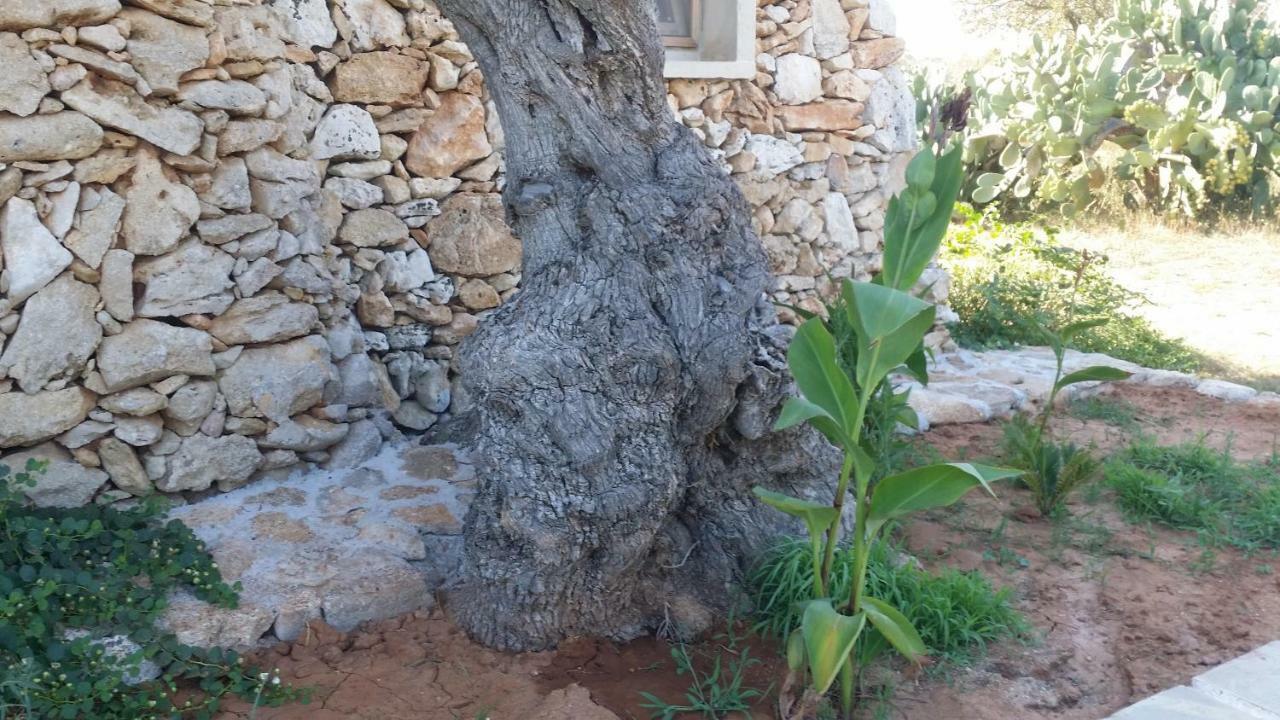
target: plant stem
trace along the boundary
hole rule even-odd
[[[833,502],[833,507],[837,510],[837,514],[829,529],[821,569],[819,581],[821,585],[818,597],[823,597],[825,593],[825,587],[829,585],[830,576],[834,560],[834,553],[839,540],[839,535],[843,511],[843,506],[854,464],[853,450],[847,450],[845,454],[840,476]]]

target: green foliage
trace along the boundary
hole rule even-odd
[[[1027,471],[1022,480],[1032,492],[1038,509],[1045,517],[1054,514],[1062,508],[1071,494],[1095,481],[1100,475],[1101,463],[1087,450],[1069,442],[1057,442],[1045,437],[1042,428],[1029,422],[1024,416],[1016,416],[1005,424],[1003,442],[1008,462]]]
[[[1009,589],[996,590],[981,573],[946,570],[934,575],[905,560],[905,554],[881,540],[871,549],[867,570],[867,593],[902,611],[911,626],[915,628],[929,654],[950,663],[962,663],[981,653],[989,643],[1008,637],[1025,635],[1029,626],[1012,605]],[[757,630],[785,639],[800,622],[800,610],[809,596],[813,574],[806,543],[793,538],[785,538],[767,552],[762,562],[751,571],[748,582],[757,614]],[[832,575],[832,595],[842,596],[849,592],[855,557],[848,546],[838,549]],[[879,631],[871,628],[861,636],[856,654],[862,666],[871,662],[891,647]]]
[[[916,155],[906,167],[906,190],[890,201],[886,215],[884,270],[873,282],[843,281],[840,299],[827,319],[812,316],[798,330],[788,351],[788,364],[801,396],[788,399],[775,425],[777,431],[808,422],[844,453],[844,460],[830,506],[756,488],[758,499],[805,522],[808,531],[812,586],[788,655],[792,659],[780,706],[782,718],[809,718],[838,678],[842,708],[847,718],[852,713],[854,666],[852,651],[865,628],[873,627],[903,655],[917,661],[925,651],[917,632],[900,610],[865,593],[868,555],[885,523],[909,512],[950,504],[970,490],[1015,473],[969,464],[938,465],[888,475],[889,458],[877,456],[878,446],[864,442],[869,406],[887,389],[889,374],[903,369],[925,382],[923,337],[934,324],[935,307],[909,293],[936,252],[948,227],[961,175],[959,147],[935,155],[932,148]],[[855,523],[850,544],[854,558],[848,593],[837,596],[830,592],[834,558],[841,541],[842,510],[849,493],[855,499]],[[949,128],[962,121],[963,100],[948,106],[941,115]],[[788,695],[792,687],[804,687],[797,702]]]
[[[728,630],[715,638],[717,650],[706,657],[699,658],[710,666],[703,672],[699,673],[695,656],[685,644],[672,645],[671,654],[678,675],[690,677],[690,684],[682,703],[669,703],[649,692],[640,693],[644,700],[641,706],[650,712],[650,719],[667,720],[694,715],[710,720],[721,718],[731,713],[742,713],[749,718],[752,704],[768,694],[769,690],[761,690],[747,684],[746,672],[761,661],[750,656],[750,650],[734,627],[734,623],[731,619]]]
[[[1037,36],[1029,49],[966,78],[975,100],[976,119],[966,137],[967,197],[980,204],[995,200],[1032,209],[1056,208],[1069,216],[1116,195],[1127,206],[1153,205],[1174,214],[1198,218],[1208,203],[1260,215],[1273,213],[1280,183],[1280,33],[1262,17],[1257,0],[1118,0],[1115,14],[1094,26],[1054,38]]]
[[[1134,311],[1145,300],[1117,284],[1106,272],[1106,258],[1059,245],[1055,227],[1029,223],[1005,223],[989,210],[981,214],[962,204],[959,212],[962,222],[953,226],[939,259],[951,276],[949,303],[959,319],[948,326],[953,336],[964,348],[987,349],[1043,344],[1039,327],[1065,326],[1073,316],[1108,318],[1107,324],[1083,330],[1074,340],[1074,347],[1086,352],[1099,352],[1150,367],[1194,372],[1200,366],[1199,356],[1184,343],[1164,337]]]
[[[20,486],[33,484],[43,466],[33,461],[19,474],[0,465],[0,677],[0,719],[10,710],[29,719],[145,720],[178,717],[211,718],[216,712],[221,698],[232,693],[261,704],[276,705],[297,698],[300,692],[279,684],[278,677],[246,667],[238,654],[229,650],[191,648],[153,627],[171,590],[186,588],[202,600],[224,607],[236,607],[237,589],[223,582],[215,562],[189,528],[176,521],[163,522],[160,505],[149,501],[127,511],[98,506],[46,510],[27,505]],[[126,657],[108,652],[98,638],[123,635],[141,648]],[[142,662],[154,663],[162,673],[158,680],[135,684]]]
[[[1155,522],[1179,529],[1195,531],[1208,541],[1225,543],[1247,550],[1280,548],[1280,468],[1271,463],[1238,463],[1226,452],[1216,451],[1200,443],[1164,447],[1145,441],[1133,445],[1124,453],[1107,464],[1105,470],[1107,484],[1115,491],[1118,505],[1133,519]]]
[[[1074,417],[1081,420],[1098,420],[1118,428],[1131,431],[1138,429],[1140,412],[1138,408],[1128,401],[1104,397],[1094,396],[1073,400],[1068,407],[1068,412]]]

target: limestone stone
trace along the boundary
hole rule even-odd
[[[459,92],[450,92],[442,96],[440,105],[411,138],[409,148],[404,160],[407,168],[415,174],[428,177],[448,177],[475,161],[488,157],[493,151],[486,133],[486,116],[483,103],[477,97]]]
[[[125,195],[126,206],[123,216],[122,230],[125,248],[136,255],[159,255],[171,251],[186,234],[200,214],[199,200],[194,191],[170,177],[154,152],[144,151],[139,154],[132,184]]]
[[[334,469],[355,467],[377,454],[382,444],[382,436],[374,422],[370,420],[360,420],[351,424],[345,437],[338,443],[329,449],[330,457],[325,467]]]
[[[179,436],[186,437],[194,435],[208,416],[214,411],[217,399],[217,384],[209,380],[193,380],[175,391],[169,398],[163,413],[166,426]]]
[[[131,31],[127,43],[131,63],[157,96],[169,96],[178,92],[179,78],[188,71],[204,66],[210,55],[210,46],[204,30],[181,22],[177,22],[145,10],[126,8],[120,16],[130,24]]]
[[[803,153],[793,144],[781,138],[760,134],[751,134],[744,146],[745,151],[756,157],[755,175],[764,178],[771,178],[786,172],[803,163]]]
[[[7,298],[12,305],[19,303],[38,291],[46,285],[71,263],[72,255],[57,240],[40,221],[34,203],[14,196],[5,205],[0,215],[0,245],[3,251],[4,265],[9,284]]]
[[[215,21],[225,41],[226,58],[235,61],[270,61],[284,56],[286,50],[283,38],[285,31],[279,15],[269,8],[258,6],[221,8],[215,14]]]
[[[59,160],[75,160],[90,156],[101,147],[104,135],[101,127],[84,115],[76,112],[59,112],[23,118],[8,116],[0,116],[0,163],[23,161],[45,162]]]
[[[250,83],[238,80],[219,81],[215,79],[182,84],[176,97],[181,101],[193,103],[204,108],[224,110],[234,115],[255,116],[266,110],[267,98],[262,91]]]
[[[407,253],[400,251],[388,252],[377,267],[377,271],[383,278],[385,290],[389,292],[405,292],[417,289],[437,278],[428,253],[420,248]]]
[[[871,93],[871,86],[854,72],[849,70],[842,70],[832,74],[823,81],[823,91],[830,97],[847,99],[859,102],[867,101]]]
[[[101,261],[99,288],[105,310],[119,322],[129,322],[134,317],[133,276],[134,255],[126,250],[114,249],[106,252]]]
[[[178,155],[190,155],[200,144],[203,131],[203,122],[195,114],[174,106],[158,106],[149,104],[129,85],[116,81],[90,77],[61,94],[60,98],[65,104],[102,124],[141,138],[163,149]]]
[[[814,131],[836,131],[856,129],[862,125],[863,104],[846,100],[837,99],[815,102],[802,105],[786,106],[778,109],[778,115],[786,129],[793,132]]]
[[[219,380],[219,387],[226,398],[230,413],[243,417],[264,417],[278,422],[320,403],[329,377],[329,346],[320,336],[309,336],[283,344],[247,348]]]
[[[19,326],[0,359],[0,369],[16,380],[24,392],[33,393],[44,387],[49,381],[60,378],[75,378],[80,374],[102,338],[102,327],[94,318],[99,296],[95,287],[80,282],[67,272],[30,297],[23,307]]]
[[[448,198],[441,206],[442,214],[428,222],[426,230],[432,242],[428,250],[433,267],[447,272],[464,276],[485,277],[518,269],[521,259],[521,245],[505,222],[503,206],[499,195],[462,193]]]
[[[823,202],[823,208],[826,234],[830,242],[847,252],[854,252],[860,247],[858,234],[846,196],[842,193],[834,192],[828,194]]]
[[[200,199],[216,207],[228,210],[246,210],[251,207],[252,199],[250,180],[245,161],[239,157],[230,157],[221,160],[211,175],[208,189],[199,194]]]
[[[114,414],[120,414],[138,417],[150,415],[162,411],[168,404],[168,398],[152,389],[139,387],[99,398],[99,406],[103,409]]]
[[[261,119],[243,119],[229,122],[218,138],[218,155],[224,156],[251,151],[278,140],[284,132],[286,126],[277,121]]]
[[[380,209],[366,209],[348,213],[339,231],[340,241],[359,247],[377,247],[398,243],[408,237],[409,230],[403,221],[390,212]]]
[[[817,59],[798,53],[790,53],[777,58],[773,90],[781,103],[795,105],[811,102],[823,95],[821,66]]]
[[[263,215],[255,214],[244,214],[242,215],[229,215],[219,218],[199,221],[196,226],[196,233],[202,241],[214,245],[221,245],[254,233],[272,228],[276,225],[271,219]]]
[[[126,324],[121,333],[104,339],[97,355],[98,367],[107,391],[116,392],[178,375],[209,376],[215,372],[212,356],[212,343],[209,334],[199,330],[172,326],[152,320],[139,319]]]
[[[385,0],[344,0],[343,10],[351,26],[353,35],[350,42],[353,50],[361,52],[375,50],[385,47],[403,47],[409,44],[404,17],[399,11]]]
[[[243,484],[258,468],[262,461],[262,455],[253,439],[238,435],[226,435],[215,439],[198,433],[182,440],[180,448],[168,460],[169,473],[155,484],[157,488],[166,492],[190,490],[205,490],[216,482],[221,489],[225,486],[236,487]]]
[[[164,428],[163,419],[157,414],[140,417],[127,416],[114,418],[115,426],[113,432],[114,436],[130,445],[137,447],[144,447],[152,445],[160,441]]]
[[[302,414],[296,418],[282,422],[259,441],[259,447],[291,450],[299,452],[310,452],[326,449],[341,441],[348,434],[349,426],[345,423],[332,423]]]
[[[307,334],[319,319],[317,308],[309,304],[290,301],[284,294],[271,292],[258,296],[237,300],[222,314],[215,318],[210,325],[208,332],[227,345],[234,345],[279,342]]]
[[[294,44],[304,47],[330,48],[337,38],[337,29],[333,22],[327,0],[267,0],[266,4],[274,9],[283,21],[287,39]]]
[[[343,103],[383,104],[398,107],[414,106],[422,103],[422,91],[427,80],[428,66],[415,58],[393,52],[381,51],[355,54],[335,68],[330,86],[335,100]]]
[[[545,720],[619,720],[618,716],[606,708],[599,705],[594,702],[589,691],[577,684],[571,684],[564,688],[553,691],[547,695],[531,716]]]
[[[312,158],[319,160],[327,159],[342,160],[362,159],[367,160],[377,159],[381,153],[381,141],[372,117],[365,109],[349,104],[339,104],[331,107],[325,114],[316,128],[310,145]]]
[[[150,494],[154,488],[132,446],[116,438],[106,438],[98,445],[97,450],[105,471],[115,486],[135,496],[144,496]]]
[[[145,286],[136,307],[137,314],[142,317],[177,317],[190,314],[221,314],[235,300],[231,290],[235,286],[230,276],[236,259],[227,253],[195,240],[189,240],[172,253],[140,261],[135,264],[134,281]]]
[[[813,32],[813,49],[818,58],[825,59],[831,58],[847,52],[850,46],[850,23],[839,0],[812,0]]]
[[[126,40],[118,28],[113,25],[107,24],[79,28],[77,35],[79,43],[85,43],[107,52],[117,52],[124,51],[127,45]]]
[[[128,0],[132,4],[180,22],[197,26],[206,26],[213,20],[213,12],[209,3],[202,0]]]
[[[29,459],[48,462],[44,472],[34,474],[35,486],[20,489],[37,507],[54,507],[65,508],[78,507],[89,503],[97,491],[106,481],[108,475],[100,470],[85,467],[74,461],[70,454],[53,443],[47,443],[30,449],[13,453],[0,459],[2,463],[16,470],[24,470]]]
[[[347,178],[331,177],[324,184],[325,189],[335,194],[340,200],[344,207],[357,210],[370,208],[383,202],[384,194],[382,189],[375,185],[363,180]]]
[[[76,218],[74,228],[65,236],[64,245],[88,266],[95,269],[99,267],[105,254],[115,242],[125,208],[125,200],[107,188],[102,188],[97,191],[97,204],[91,209],[83,211]]]
[[[393,556],[371,553],[363,554],[353,573],[341,583],[329,587],[321,602],[326,623],[339,630],[347,632],[366,620],[389,617],[430,608],[434,602],[422,575],[404,560]]]
[[[855,67],[865,69],[880,69],[890,65],[898,60],[903,54],[905,50],[905,43],[901,38],[891,37],[853,42],[850,47]]]
[[[70,62],[80,64],[93,71],[96,75],[121,81],[137,88],[140,84],[141,78],[133,67],[128,63],[115,60],[104,54],[81,46],[74,46],[62,44],[55,44],[47,47],[46,52],[57,57],[65,59]],[[146,92],[145,85],[141,92]]]
[[[69,387],[61,390],[36,392],[32,394],[15,391],[0,394],[0,448],[33,445],[58,435],[74,427],[84,420],[95,405],[96,397],[92,392],[80,387]]]
[[[496,290],[486,282],[476,279],[469,279],[458,288],[458,298],[469,310],[482,310],[497,307],[500,303],[500,299]]]
[[[31,28],[57,28],[97,24],[108,20],[120,10],[119,0],[5,0],[0,6],[0,31],[21,31]]]
[[[23,117],[33,114],[38,108],[41,101],[52,89],[44,71],[33,57],[27,44],[16,33],[0,33],[0,65],[6,69],[0,80],[0,110]]]
[[[243,601],[234,609],[216,607],[186,594],[180,594],[171,598],[158,626],[174,634],[178,642],[188,645],[207,648],[250,648],[272,627],[273,615],[268,609]]]

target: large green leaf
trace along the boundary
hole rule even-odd
[[[1081,332],[1107,324],[1110,321],[1106,318],[1095,318],[1071,323],[1062,328],[1058,333],[1062,343],[1067,345],[1071,344],[1074,340]]]
[[[805,322],[798,330],[788,350],[788,364],[796,383],[805,399],[822,410],[833,420],[843,433],[842,437],[852,436],[856,420],[856,398],[852,384],[847,376],[838,366],[834,340],[822,321],[815,318]],[[848,445],[841,440],[841,445]]]
[[[848,660],[855,643],[866,623],[867,616],[862,613],[852,616],[846,616],[837,612],[827,598],[809,602],[803,614],[801,627],[813,682],[813,689],[822,695],[828,691],[844,663]]]
[[[1022,471],[965,463],[952,463],[927,466],[887,477],[878,483],[872,495],[867,521],[868,539],[872,538],[886,522],[920,510],[950,505],[979,485],[991,492],[989,484],[997,480],[1021,476]]]
[[[913,663],[918,663],[927,653],[927,649],[920,635],[908,619],[899,611],[888,603],[874,597],[862,597],[861,602],[861,609],[872,624],[897,651]]]
[[[847,442],[845,431],[827,411],[803,398],[797,397],[792,397],[787,399],[779,416],[774,425],[774,430],[784,430],[803,422],[808,422],[820,431],[835,445],[843,447]]]
[[[889,372],[905,363],[917,350],[923,337],[934,324],[935,306],[901,291],[877,284],[846,282],[843,288],[858,338],[858,353],[856,375],[860,387],[869,388],[876,386]]]
[[[839,517],[839,510],[828,504],[822,504],[772,491],[756,486],[752,492],[763,502],[789,515],[800,518],[805,522],[811,537],[821,536]]]
[[[932,162],[932,174],[925,172],[927,164],[916,157],[908,168],[909,174],[915,165],[917,179],[931,181],[928,187],[912,187],[905,191],[923,196],[930,191],[934,197],[933,203],[903,201],[902,197],[893,197],[887,211],[884,238],[884,259],[881,280],[885,286],[900,290],[908,290],[914,285],[936,253],[949,226],[952,212],[964,175],[962,164],[962,148],[958,145]],[[932,147],[920,152],[932,154]]]
[[[1055,391],[1077,383],[1101,381],[1117,381],[1129,378],[1132,373],[1116,368],[1105,366],[1092,366],[1071,373],[1061,378],[1055,386]]]

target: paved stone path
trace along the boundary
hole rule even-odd
[[[1280,641],[1276,641],[1195,677],[1189,686],[1179,686],[1150,697],[1111,716],[1109,720],[1280,720]]]

